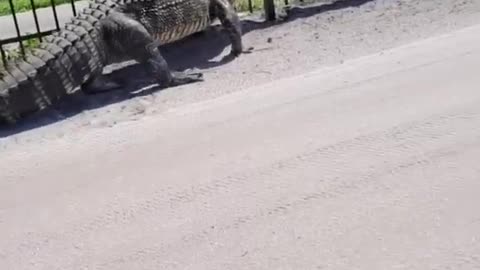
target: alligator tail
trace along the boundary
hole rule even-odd
[[[107,58],[99,27],[100,20],[109,13],[114,4],[105,0],[97,0],[83,10],[60,30],[49,36],[44,37],[39,47],[26,54],[24,59],[11,62],[6,65],[4,69],[0,71],[0,124],[12,124],[21,118],[49,107],[66,95],[70,94],[78,89],[81,85],[102,72]]]

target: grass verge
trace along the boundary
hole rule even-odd
[[[235,7],[238,12],[244,12],[249,11],[249,1],[247,0],[236,0],[234,4]],[[263,8],[263,0],[251,0],[252,4],[252,8],[255,12],[255,10],[259,10]]]
[[[11,61],[19,59],[22,57],[20,46],[15,48],[9,49],[4,49],[6,58],[7,61]],[[35,38],[31,38],[33,39],[24,40],[22,43],[26,53],[30,52],[33,49],[38,47],[40,43],[39,39]]]
[[[17,13],[27,11],[32,9],[31,3],[30,0],[13,0],[14,8]],[[0,0],[0,16],[6,15],[10,15],[11,13],[10,5],[8,0]],[[38,8],[47,7],[51,6],[51,0],[34,0],[35,7]],[[67,3],[68,3],[72,0],[53,0],[56,5]],[[78,1],[80,0],[76,0],[74,1]]]

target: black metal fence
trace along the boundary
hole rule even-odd
[[[52,33],[56,31],[60,30],[60,25],[57,12],[56,5],[57,5],[54,0],[50,0],[50,7],[52,11],[53,15],[53,20],[55,24],[55,28],[51,29],[41,30],[40,25],[38,18],[37,9],[34,0],[30,0],[31,9],[31,13],[33,17],[36,29],[36,33],[30,34],[23,34],[21,33],[17,16],[17,12],[15,8],[14,0],[8,0],[10,11],[10,15],[5,15],[11,17],[13,21],[16,33],[16,36],[6,38],[0,37],[0,50],[3,64],[6,64],[7,60],[7,56],[5,50],[5,45],[14,43],[18,43],[20,51],[23,56],[25,53],[25,47],[23,43],[26,40],[34,39],[38,39],[41,41],[43,37]],[[70,0],[70,4],[74,17],[76,14],[75,0]]]
[[[8,0],[10,15],[5,15],[11,17],[15,28],[16,36],[4,38],[5,37],[0,37],[0,49],[2,61],[4,65],[7,63],[7,55],[5,46],[11,44],[18,43],[21,55],[25,56],[25,48],[24,41],[33,39],[37,39],[41,41],[43,37],[59,30],[61,26],[59,22],[57,11],[57,5],[54,0],[50,0],[50,7],[52,11],[55,28],[47,29],[42,30],[39,22],[35,0],[30,0],[31,9],[30,13],[32,14],[35,25],[36,32],[32,34],[22,34],[20,28],[17,16],[17,13],[14,0]],[[267,20],[271,20],[275,19],[274,0],[264,0],[264,6],[266,18]],[[77,13],[75,4],[75,0],[69,0],[74,17]],[[248,9],[251,14],[254,8],[253,4],[253,0],[248,0]],[[288,0],[284,0],[286,4]]]

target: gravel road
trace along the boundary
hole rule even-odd
[[[480,269],[480,213],[475,207],[479,205],[480,171],[477,159],[480,154],[480,77],[480,1],[434,1],[367,1],[362,6],[337,9],[319,8],[325,12],[295,11],[309,16],[246,33],[245,41],[256,48],[255,53],[213,68],[200,63],[211,53],[198,49],[198,58],[188,59],[206,71],[206,82],[159,91],[126,100],[121,94],[101,96],[99,101],[79,96],[65,104],[79,108],[46,113],[37,120],[50,124],[33,129],[30,122],[0,141],[0,265],[6,269],[382,269]],[[208,40],[220,40],[221,34],[208,33],[182,45],[178,49],[166,48],[171,58]],[[142,80],[133,80],[128,91],[138,88]],[[179,58],[176,64],[180,69],[190,63]],[[135,67],[125,67],[122,72],[136,74]],[[59,122],[59,114],[69,114]]]
[[[362,0],[346,0],[316,7],[293,10],[292,19],[282,24],[266,25],[244,20],[245,46],[256,48],[253,54],[245,55],[228,63],[218,63],[222,56],[230,51],[228,40],[224,34],[213,31],[163,50],[172,66],[176,68],[199,68],[205,72],[205,82],[162,90],[131,98],[131,94],[143,86],[149,89],[139,68],[126,68],[114,74],[125,80],[128,85],[127,89],[109,95],[90,97],[76,96],[64,104],[57,110],[38,118],[32,119],[16,130],[0,131],[0,137],[9,137],[1,147],[17,146],[24,143],[55,139],[66,134],[113,127],[119,123],[138,121],[146,117],[159,115],[173,108],[215,98],[242,90],[249,87],[308,72],[323,66],[335,66],[347,60],[404,44],[420,39],[445,33],[471,25],[480,23],[480,0],[378,0],[374,1]]]

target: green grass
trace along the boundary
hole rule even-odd
[[[30,0],[13,0],[15,10],[17,13],[27,11],[32,9],[31,5]],[[4,15],[8,15],[11,14],[10,6],[8,0],[0,0],[0,16]],[[35,7],[38,8],[47,7],[51,6],[51,0],[34,0]],[[71,1],[69,0],[54,0],[55,4],[57,5],[61,4],[68,3]],[[76,0],[74,1],[78,1],[80,0]]]
[[[242,12],[249,11],[249,9],[248,0],[235,0],[235,4],[234,4],[238,12]],[[263,8],[263,0],[251,0],[252,2],[252,6],[254,11],[259,10]]]
[[[5,49],[6,57],[7,61],[13,61],[21,58],[22,56],[20,47],[12,49]],[[30,52],[33,49],[38,47],[40,43],[39,39],[35,38],[34,38],[23,41],[22,43],[26,53]]]
[[[7,63],[11,63],[15,61],[19,60],[22,58],[22,54],[20,48],[16,48],[14,49],[6,49],[4,50],[5,52]],[[39,39],[35,38],[33,39],[29,39],[22,42],[26,53],[30,52],[33,49],[38,47],[40,43]],[[6,68],[0,60],[0,80],[3,77],[5,68]]]

